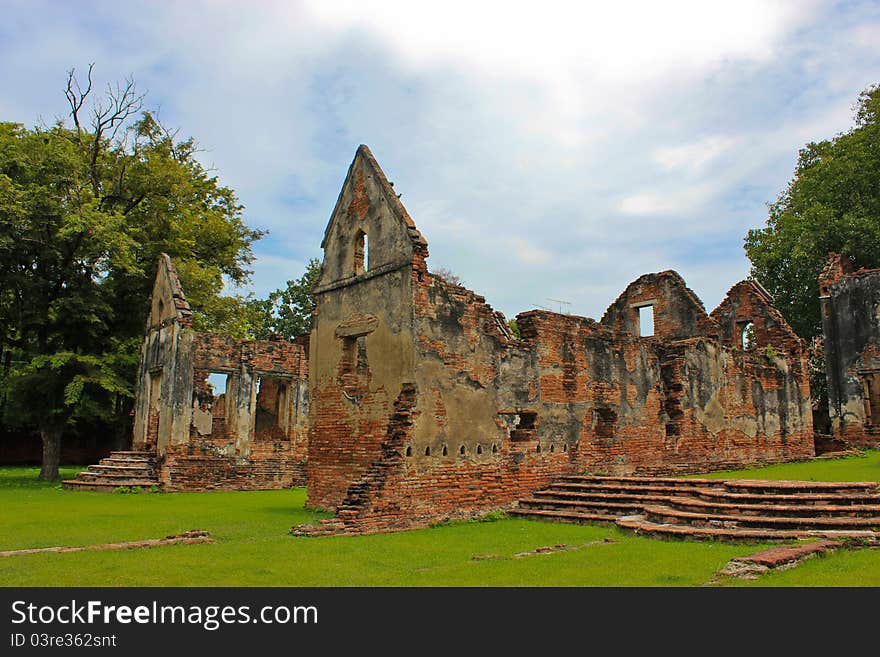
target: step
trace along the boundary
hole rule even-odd
[[[533,497],[519,500],[518,505],[520,509],[566,510],[589,509],[602,511],[604,515],[614,515],[618,516],[629,515],[638,511],[642,508],[641,504],[602,501],[562,500],[557,500]]]
[[[127,472],[123,472],[105,473],[88,470],[80,472],[77,476],[77,479],[90,481],[103,480],[109,481],[130,480],[154,480],[156,479],[152,472],[133,473]]]
[[[637,504],[641,506],[646,503],[655,502],[663,502],[674,497],[682,495],[682,491],[677,491],[666,494],[660,494],[648,493],[644,494],[634,493],[596,493],[559,490],[541,490],[533,493],[532,496],[541,498],[592,501],[602,501]]]
[[[724,488],[732,492],[742,493],[787,494],[796,492],[817,493],[866,493],[871,492],[880,493],[880,482],[826,482],[783,480],[724,480]]]
[[[67,490],[80,490],[110,492],[121,486],[144,488],[151,488],[159,485],[158,480],[122,480],[110,482],[102,481],[87,481],[77,479],[62,481],[62,487]]]
[[[651,522],[641,515],[618,518],[617,525],[638,534],[666,538],[702,540],[723,540],[743,542],[756,542],[786,540],[794,540],[817,537],[843,539],[865,539],[877,542],[877,536],[874,532],[862,530],[776,530],[737,528],[698,527],[666,524]]]
[[[93,472],[104,472],[111,473],[127,471],[144,472],[151,472],[155,469],[153,466],[146,464],[118,465],[111,465],[100,463],[102,464],[93,465],[89,466],[89,470]]]
[[[775,494],[771,496],[774,503],[807,505],[814,504],[821,505],[826,504],[843,505],[852,504],[861,505],[880,504],[880,494],[850,493],[802,493],[798,494]],[[726,501],[743,505],[750,504],[763,504],[768,502],[770,495],[758,493],[735,493],[723,490],[697,489],[688,493],[690,497],[707,501]]]
[[[660,524],[685,524],[693,526],[708,526],[777,529],[793,529],[797,530],[814,529],[829,529],[846,530],[859,529],[880,531],[880,517],[861,518],[817,517],[784,517],[731,514],[697,513],[676,510],[666,506],[657,506],[649,505],[644,508],[644,514],[647,520]]]
[[[639,495],[643,493],[670,494],[680,495],[684,491],[690,490],[689,488],[661,485],[604,484],[594,484],[567,482],[554,482],[548,486],[545,490],[554,491],[568,491],[590,493],[590,492],[601,493],[613,493]]]
[[[608,476],[589,475],[573,475],[560,478],[559,482],[609,484],[614,484],[634,486],[655,486],[692,487],[704,487],[723,486],[724,480],[717,479],[668,477]]]
[[[99,464],[104,465],[117,465],[122,466],[131,464],[132,465],[142,465],[151,467],[154,463],[154,459],[142,457],[123,458],[115,457],[108,457],[100,460]]]
[[[579,524],[602,523],[612,523],[616,521],[618,517],[610,514],[590,513],[580,513],[573,511],[566,511],[518,509],[511,509],[508,514],[515,517],[530,519],[546,520]]]
[[[880,520],[880,504],[870,505],[820,505],[776,504],[775,496],[768,496],[765,504],[743,504],[712,502],[689,498],[669,498],[664,505],[676,510],[696,513],[733,514],[747,516],[810,516],[841,517],[874,517]]]
[[[119,462],[121,461],[106,462],[109,460],[103,460],[99,463],[89,467],[94,468],[99,468],[106,469],[109,471],[113,471],[116,469],[133,469],[152,470],[155,466],[148,462]]]

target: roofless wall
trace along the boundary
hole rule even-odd
[[[427,245],[370,152],[361,145],[350,168],[325,234],[323,271],[315,291],[317,307],[310,345],[310,394],[308,487],[309,505],[336,510],[339,524],[346,531],[369,532],[424,525],[441,518],[464,516],[502,507],[562,475],[584,472],[661,474],[695,472],[806,458],[814,454],[805,354],[802,345],[754,283],[740,282],[711,316],[676,272],[642,275],[611,305],[601,321],[540,311],[518,315],[521,339],[515,339],[484,298],[427,272]],[[644,334],[645,313],[650,313],[654,331]]]

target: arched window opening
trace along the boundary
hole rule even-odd
[[[430,446],[429,446],[425,448],[424,456],[430,456],[431,454],[431,450]]]
[[[538,444],[536,448],[536,452],[539,453],[541,453],[542,449],[540,444]]]
[[[354,275],[362,274],[369,270],[369,240],[367,234],[362,230],[358,230],[355,237],[354,250]]]
[[[407,457],[411,457],[412,455],[412,447],[410,446],[409,445],[406,449],[406,455]]]
[[[442,450],[442,454],[443,456],[447,456],[448,454],[448,449],[446,445],[444,445]]]
[[[493,444],[492,447],[492,452],[493,454],[498,452],[498,449],[496,444]]]
[[[465,445],[461,445],[459,451],[460,455],[465,455],[466,453],[466,449]]]
[[[477,449],[476,451],[478,455],[483,453],[483,449],[481,445],[478,444]]]

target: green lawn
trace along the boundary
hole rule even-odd
[[[415,531],[359,537],[300,538],[288,535],[290,526],[327,516],[304,510],[304,489],[236,493],[114,494],[63,491],[59,486],[35,482],[37,468],[0,468],[0,549],[80,545],[160,537],[189,529],[206,529],[218,540],[215,544],[114,551],[35,555],[0,558],[0,585],[9,586],[233,586],[699,586],[711,581],[715,572],[734,556],[749,554],[765,546],[655,540],[633,536],[612,527],[569,525],[510,519],[453,524]],[[815,558],[794,569],[765,576],[761,580],[734,584],[796,586],[880,586],[880,550],[863,550]],[[862,457],[787,465],[746,472],[724,473],[729,477],[849,480],[880,480],[880,451]],[[514,554],[561,543],[582,548],[514,559]],[[64,477],[74,476],[76,469],[66,469]]]
[[[799,463],[790,463],[743,470],[710,473],[695,476],[699,477],[721,479],[735,478],[754,479],[794,479],[808,481],[880,481],[880,450],[867,451],[865,457],[850,457],[839,459],[816,459]]]

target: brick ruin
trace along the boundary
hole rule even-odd
[[[517,315],[518,339],[484,298],[427,271],[428,246],[367,147],[359,147],[325,232],[323,269],[315,289],[316,308],[310,340],[310,402],[307,477],[309,506],[336,510],[336,529],[359,532],[386,531],[502,508],[559,477],[588,471],[598,473],[679,474],[809,458],[815,455],[805,346],[772,305],[771,296],[753,281],[739,282],[711,315],[675,271],[644,275],[629,285],[600,320],[536,310]],[[652,317],[653,335],[644,333]]]
[[[156,453],[156,473],[163,489],[172,491],[217,489],[242,490],[304,486],[307,449],[308,391],[308,340],[247,341],[192,330],[192,310],[186,300],[171,259],[164,253],[160,258],[138,370],[133,449]]]
[[[833,434],[851,444],[875,448],[880,447],[880,269],[855,269],[850,259],[832,253],[820,277],[820,298],[830,415]]]
[[[628,285],[599,320],[536,309],[517,315],[518,338],[482,296],[427,271],[428,246],[367,147],[358,148],[324,234],[322,270],[313,292],[316,304],[312,333],[296,340],[245,341],[193,331],[192,314],[168,255],[160,258],[139,371],[133,449],[155,454],[158,479],[165,490],[252,489],[307,485],[309,507],[335,511],[336,518],[313,531],[375,532],[414,527],[502,508],[561,477],[586,473],[613,475],[676,475],[811,458],[815,454],[806,347],[772,304],[772,298],[756,281],[739,281],[711,314],[674,270],[644,275]],[[880,271],[848,272],[840,260],[823,274],[823,313],[836,433],[861,436],[876,423],[878,357]]]

